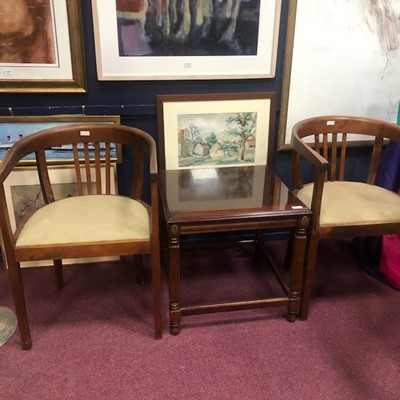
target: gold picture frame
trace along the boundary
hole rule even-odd
[[[32,15],[32,22],[42,24],[36,28],[40,30],[49,29],[52,38],[50,47],[54,53],[54,57],[46,62],[21,60],[14,55],[4,56],[4,61],[0,62],[0,92],[20,92],[24,93],[47,92],[86,92],[86,85],[82,31],[81,0],[48,0],[46,17],[47,19],[44,23],[42,16]],[[16,43],[21,41],[19,33],[13,36],[6,33],[3,40],[0,34],[0,44],[4,49],[7,45],[12,49],[16,48]],[[28,39],[24,39],[21,45],[25,46],[30,43]],[[33,10],[43,8],[43,3],[39,6],[29,8]],[[35,48],[32,54],[38,53]],[[2,15],[3,20],[8,17]],[[49,25],[54,29],[48,28]]]

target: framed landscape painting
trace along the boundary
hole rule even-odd
[[[97,72],[99,80],[145,80],[196,79],[259,78],[273,77],[275,73],[276,56],[281,5],[281,0],[247,0],[225,1],[204,0],[194,1],[170,0],[167,5],[163,1],[92,0]]]
[[[0,8],[0,92],[86,92],[86,86],[83,50],[81,7],[80,0],[31,0],[27,1],[1,0]]]
[[[160,160],[160,164],[163,169],[201,168],[260,165],[266,165],[270,163],[272,157],[276,101],[276,92],[257,92],[255,93],[205,94],[195,95],[157,95],[157,106]]]

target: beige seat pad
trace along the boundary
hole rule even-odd
[[[122,196],[110,195],[89,195],[66,198],[55,202],[38,209],[25,224],[17,240],[17,246],[100,241],[124,240],[149,238],[149,216],[146,207],[139,202]]]
[[[378,186],[357,182],[349,182],[336,181],[332,182],[326,182],[324,185],[320,221],[320,226],[335,225],[354,225],[362,223],[379,223],[389,221],[400,221],[400,196],[395,193]],[[299,191],[297,195],[304,204],[310,207],[312,198],[313,184],[307,184]]]

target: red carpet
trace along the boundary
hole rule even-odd
[[[161,341],[154,341],[148,279],[142,286],[134,282],[131,268],[127,265],[92,265],[65,267],[65,289],[58,293],[55,287],[53,271],[49,269],[31,269],[23,271],[33,343],[32,351],[21,351],[18,332],[0,349],[0,399],[34,400],[81,399],[110,400],[129,399],[246,400],[315,399],[333,400],[398,399],[400,391],[400,325],[398,314],[400,307],[400,293],[378,280],[367,275],[358,267],[350,253],[347,242],[325,242],[321,247],[314,297],[308,321],[291,323],[285,320],[285,310],[277,308],[186,317],[182,321],[182,332],[176,337],[168,333],[167,286],[164,278],[164,335]],[[232,250],[216,250],[211,254],[195,252],[184,254],[182,277],[185,303],[217,298],[238,299],[242,297],[263,296],[266,291],[275,291],[277,286],[269,284],[264,266],[252,265],[249,250],[239,248]],[[13,308],[7,273],[0,270],[0,305]],[[283,246],[275,242],[271,248],[282,256]]]

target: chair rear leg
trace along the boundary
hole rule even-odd
[[[162,330],[161,291],[161,276],[160,255],[157,247],[157,251],[153,252],[150,257],[151,268],[152,280],[153,302],[154,325],[155,331],[155,339],[161,339],[162,335]]]
[[[55,276],[56,284],[57,288],[59,291],[63,289],[64,285],[63,284],[63,273],[62,260],[58,259],[57,260],[53,260],[53,264],[55,269]]]
[[[22,349],[27,350],[31,349],[32,344],[29,325],[26,307],[25,297],[24,292],[21,272],[20,265],[15,260],[11,260],[8,257],[7,261],[12,291],[15,307],[21,341]]]
[[[144,280],[144,276],[143,259],[143,255],[141,254],[137,254],[133,256],[133,260],[135,277],[137,283],[142,284],[143,284]]]
[[[132,265],[133,265],[133,277],[135,281],[139,284],[143,284],[144,280],[144,269],[143,264],[144,266],[143,255],[141,254],[136,254],[134,255],[121,255],[120,257],[120,261],[125,264]]]
[[[305,264],[301,301],[299,313],[299,320],[306,320],[308,316],[310,303],[316,263],[318,247],[319,240],[318,237],[311,237],[307,247],[307,250]]]

